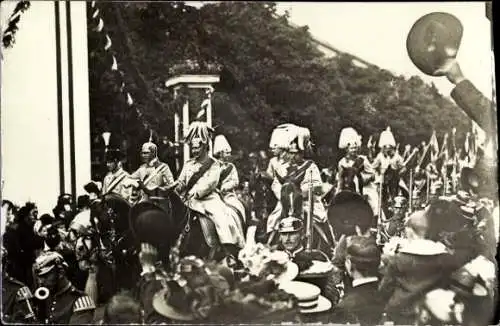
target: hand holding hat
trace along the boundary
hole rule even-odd
[[[423,72],[428,75],[435,76],[442,76],[452,69],[456,72],[459,68],[454,60],[456,57],[462,39],[463,31],[463,27],[460,21],[454,16],[450,14],[441,12],[433,12],[418,19],[412,27],[408,35],[406,44],[409,56],[413,63]]]

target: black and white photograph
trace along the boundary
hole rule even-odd
[[[254,325],[448,325],[481,326],[498,324],[498,248],[500,229],[493,1],[375,2],[142,1],[46,1],[0,0],[0,132],[2,324],[113,325],[127,324]]]

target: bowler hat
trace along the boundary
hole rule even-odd
[[[445,66],[448,61],[456,57],[462,39],[463,31],[463,27],[459,19],[450,14],[442,12],[435,12],[425,15],[416,21],[410,30],[407,39],[406,45],[409,56],[413,63],[423,72],[428,75],[435,76],[441,76],[445,74],[446,67]]]

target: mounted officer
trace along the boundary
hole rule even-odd
[[[174,185],[174,179],[171,170],[167,164],[159,160],[158,155],[158,150],[157,145],[153,143],[150,136],[150,140],[142,145],[141,156],[144,163],[131,175],[131,177],[139,180],[139,184],[145,195],[145,197],[164,197],[164,192]]]
[[[106,152],[106,163],[108,172],[103,181],[102,194],[105,195],[109,193],[114,193],[122,196],[123,184],[125,180],[129,175],[122,167],[121,159],[123,154],[117,149],[113,149]]]
[[[374,180],[374,174],[370,163],[367,157],[358,153],[361,146],[361,137],[356,130],[350,127],[348,127],[341,130],[341,133],[339,139],[339,149],[347,151],[345,155],[338,163],[337,178],[337,188],[336,192],[344,191],[348,190],[363,195],[363,189],[366,184]]]
[[[288,148],[284,155],[283,164],[279,165],[275,172],[273,184],[273,192],[278,193],[280,200],[275,209],[269,216],[267,224],[267,232],[271,233],[268,241],[272,242],[280,220],[285,217],[292,216],[303,218],[304,214],[309,214],[312,210],[315,229],[322,243],[332,245],[334,241],[332,233],[327,220],[327,213],[321,199],[322,198],[323,184],[318,166],[311,160],[304,157],[305,152],[309,152],[312,147],[309,129],[293,125],[286,125],[287,131],[284,135],[283,140],[288,142]]]
[[[230,160],[232,149],[226,138],[222,134],[215,137],[213,149],[213,156],[218,159],[221,165],[222,169],[220,178],[218,188],[225,203],[234,210],[239,215],[243,227],[246,223],[247,209],[237,196],[236,191],[240,183],[237,168]]]
[[[187,135],[185,141],[189,143],[191,148],[192,159],[186,161],[177,181],[176,191],[179,195],[187,207],[196,212],[209,219],[213,226],[204,219],[200,219],[204,233],[209,233],[208,236],[213,237],[213,227],[219,241],[227,255],[236,255],[237,248],[242,248],[245,242],[243,228],[239,215],[225,203],[217,189],[220,181],[223,168],[220,162],[209,155],[209,147],[210,137],[213,130],[204,122],[195,121],[191,124]]]

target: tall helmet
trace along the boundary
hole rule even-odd
[[[297,126],[294,130],[295,134],[289,148],[290,152],[301,152],[306,150],[310,150],[312,146],[310,130],[308,128],[302,127]]]
[[[350,146],[361,146],[361,138],[362,138],[354,128],[350,127],[347,127],[342,129],[339,138],[339,145],[338,145],[340,149],[345,149],[349,147]]]
[[[148,152],[150,151],[156,156],[158,152],[157,149],[158,151],[157,145],[153,143],[152,138],[152,132],[151,130],[150,135],[148,142],[144,143],[142,146],[141,151],[144,152]]]
[[[217,135],[215,138],[213,148],[213,154],[216,155],[223,152],[230,152],[233,150],[232,149],[228,141],[224,135]]]
[[[297,135],[297,130],[298,126],[291,124],[283,124],[276,127],[272,132],[269,147],[272,148],[289,149],[292,142]]]
[[[185,140],[185,141],[191,143],[195,142],[199,142],[206,145],[209,144],[212,135],[214,131],[213,128],[209,127],[206,122],[199,121],[195,121],[190,124]]]
[[[381,133],[379,140],[379,148],[383,148],[385,146],[389,146],[394,147],[396,146],[396,142],[390,127],[387,127],[387,129]]]

